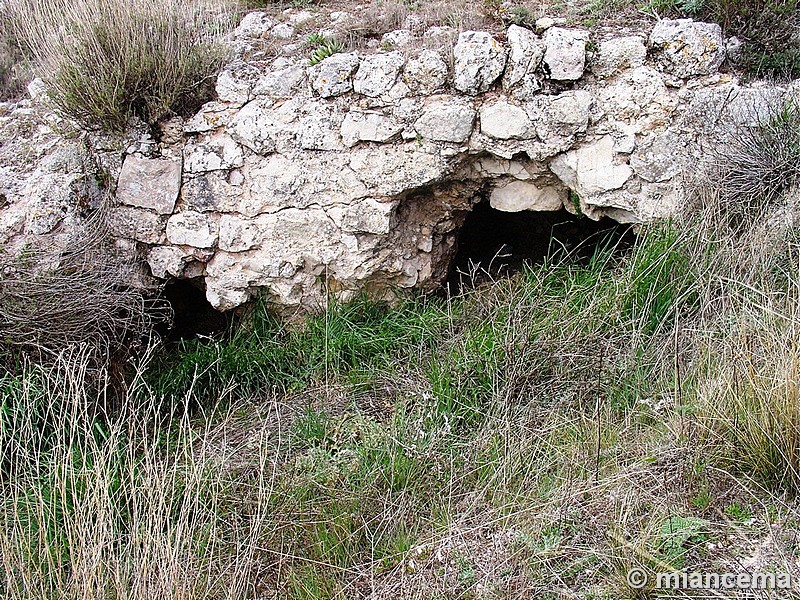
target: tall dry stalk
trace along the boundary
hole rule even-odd
[[[227,465],[242,449],[234,441],[219,440],[214,427],[208,426],[198,436],[186,410],[193,398],[185,398],[167,414],[138,374],[128,391],[123,413],[98,419],[93,408],[104,401],[88,384],[91,355],[77,349],[61,354],[50,368],[27,363],[20,376],[0,378],[0,595],[9,600],[56,598],[94,599],[102,596],[128,599],[247,598],[257,574],[258,544],[267,531],[271,473],[266,459],[244,478]],[[255,436],[256,452],[268,458],[273,451],[265,434]],[[223,413],[217,422],[223,425],[228,417]],[[240,492],[233,501],[232,488]]]

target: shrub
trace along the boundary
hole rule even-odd
[[[220,66],[224,53],[216,41],[221,30],[219,12],[208,6],[172,0],[10,0],[8,10],[23,48],[35,61],[48,86],[51,99],[63,112],[87,125],[112,130],[124,130],[131,117],[138,117],[151,124],[170,114],[192,111],[209,98],[213,88],[211,79]]]
[[[800,490],[800,395],[797,324],[799,279],[797,271],[800,227],[784,218],[775,218],[785,212],[778,202],[786,189],[797,183],[800,156],[797,106],[792,103],[770,113],[762,124],[738,134],[724,151],[734,158],[720,157],[715,174],[706,179],[721,189],[700,188],[704,208],[696,228],[708,254],[709,268],[704,282],[698,282],[702,309],[683,342],[686,380],[690,380],[687,404],[692,408],[710,457],[731,471],[755,477],[763,483],[796,493]]]
[[[25,83],[26,71],[23,57],[14,37],[10,20],[0,14],[0,101],[17,99],[21,94]]]
[[[712,0],[708,13],[713,19],[722,25],[728,33],[740,37],[745,43],[742,53],[735,61],[745,71],[757,77],[775,77],[791,79],[800,77],[800,8],[799,0]]]
[[[152,319],[157,313],[151,311],[141,292],[132,286],[135,274],[133,265],[117,255],[110,243],[104,224],[104,214],[100,212],[69,240],[60,244],[31,246],[15,256],[0,256],[0,358],[11,366],[21,353],[33,355],[37,362],[48,362],[70,347],[81,346],[90,354],[95,365],[104,363],[128,346],[132,340],[147,332]]]
[[[533,28],[536,20],[536,16],[534,12],[526,6],[515,6],[510,9],[508,21],[518,26]]]
[[[13,98],[19,94],[21,87],[19,79],[14,76],[14,70],[16,63],[12,50],[5,41],[0,43],[0,101]]]
[[[722,145],[715,159],[715,169],[722,199],[729,204],[728,210],[731,211],[737,207],[747,210],[761,206],[773,205],[780,200],[784,193],[800,182],[800,101],[796,97],[767,106],[752,107],[753,115],[748,115],[757,121],[756,125],[747,124],[738,126],[728,143]]]

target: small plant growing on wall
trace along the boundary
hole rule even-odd
[[[307,43],[311,50],[309,58],[309,61],[312,66],[317,64],[329,57],[337,53],[343,52],[345,48],[344,44],[338,40],[332,39],[320,34],[312,34],[307,38]]]

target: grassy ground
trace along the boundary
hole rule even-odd
[[[84,355],[72,352],[51,368],[27,365],[20,374],[3,378],[0,423],[2,507],[0,511],[0,589],[5,598],[649,598],[658,593],[629,587],[626,570],[796,571],[800,442],[798,415],[798,229],[707,210],[686,220],[647,227],[628,256],[601,249],[588,264],[561,257],[453,300],[419,299],[391,309],[364,300],[333,308],[302,326],[282,324],[260,309],[223,340],[191,342],[145,359],[124,394],[123,409],[83,378]]]

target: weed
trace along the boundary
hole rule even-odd
[[[798,423],[797,364],[791,355],[774,345],[777,341],[758,334],[747,326],[739,325],[735,331],[739,335],[753,336],[750,340],[742,339],[741,345],[727,349],[725,357],[739,367],[715,368],[718,379],[702,390],[702,417],[708,428],[709,435],[726,454],[732,465],[751,472],[767,483],[795,490],[800,489],[800,427]],[[792,347],[795,342],[781,339],[781,344],[785,343]]]
[[[315,411],[309,406],[302,415],[294,421],[292,428],[295,440],[295,444],[300,448],[308,448],[315,447],[323,443],[328,436],[328,432],[330,421],[327,415],[323,412]]]
[[[750,520],[752,517],[752,512],[748,507],[736,502],[734,502],[726,506],[724,510],[725,514],[729,516],[739,523],[743,523]]]
[[[696,305],[697,299],[694,283],[696,279],[692,268],[703,265],[695,265],[683,244],[684,241],[673,227],[653,227],[645,233],[646,241],[637,245],[631,263],[631,285],[623,307],[623,313],[635,323],[634,327],[638,330],[651,333],[669,325],[678,310],[684,313]]]
[[[444,321],[445,315],[435,301],[410,301],[404,306],[391,310],[385,305],[362,298],[347,305],[334,304],[325,315],[310,318],[303,327],[292,327],[273,316],[264,304],[256,305],[243,326],[214,341],[195,340],[182,342],[180,351],[175,357],[166,357],[148,374],[155,393],[165,397],[175,396],[182,397],[196,379],[203,382],[199,393],[219,394],[231,382],[235,382],[238,396],[246,397],[275,389],[297,390],[326,375],[367,383],[374,378],[374,366],[403,351],[411,352],[425,341]]]
[[[293,568],[289,576],[288,591],[289,597],[293,600],[323,600],[335,598],[340,595],[342,586],[335,577],[325,569],[314,565],[300,566]]]
[[[581,205],[581,200],[579,195],[574,191],[570,189],[569,195],[569,199],[572,205],[574,213],[580,218],[584,216]]]
[[[711,501],[711,495],[706,486],[698,491],[696,495],[691,500],[693,506],[701,510],[705,510],[710,507]]]
[[[536,17],[535,13],[525,6],[513,6],[508,13],[507,20],[511,23],[518,26],[531,28],[535,25]]]
[[[800,101],[791,98],[764,106],[750,107],[751,114],[746,116],[756,124],[741,125],[735,131],[729,143],[720,149],[714,160],[714,165],[719,176],[720,193],[731,206],[730,212],[739,218],[744,214],[778,203],[784,194],[800,181]]]
[[[98,417],[91,407],[103,404],[86,384],[88,359],[84,353],[63,354],[48,368],[27,364],[16,379],[18,392],[3,399],[19,410],[0,427],[0,498],[0,560],[2,564],[0,584],[7,599],[29,598],[33,589],[38,597],[89,597],[100,588],[111,594],[136,598],[216,595],[221,584],[229,593],[242,594],[252,563],[253,551],[241,548],[230,553],[235,531],[221,529],[231,482],[219,468],[219,456],[208,452],[208,438],[194,436],[185,416],[157,424],[157,409],[137,382],[129,388],[126,409],[119,415]],[[178,431],[166,448],[159,448],[152,426]],[[259,535],[262,516],[249,521],[250,534]],[[47,443],[37,442],[35,436],[49,430]]]
[[[664,520],[658,534],[656,549],[663,557],[665,561],[675,569],[682,569],[685,563],[687,553],[706,540],[709,523],[702,519],[694,517],[671,516]]]
[[[664,16],[674,15],[683,16],[699,16],[705,8],[707,0],[647,0],[638,4],[638,8],[643,11],[648,13],[652,13]]]

